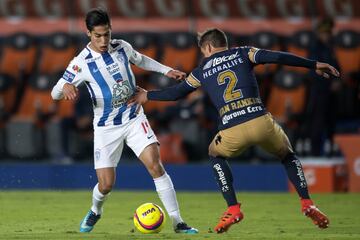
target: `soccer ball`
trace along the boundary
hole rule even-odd
[[[165,215],[162,209],[157,205],[153,203],[146,203],[144,204],[143,204],[137,208],[134,214],[134,219],[133,217],[135,227],[141,232],[146,234],[151,233],[158,233],[161,231],[165,224]]]

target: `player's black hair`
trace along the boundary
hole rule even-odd
[[[221,30],[217,28],[210,28],[201,33],[198,33],[198,46],[200,47],[204,46],[204,44],[208,43],[212,45],[212,46],[216,48],[221,47],[228,47],[228,43],[226,34]]]
[[[92,31],[95,26],[108,25],[111,27],[110,19],[108,13],[104,10],[100,8],[94,8],[96,9],[92,9],[86,14],[85,23],[86,21],[86,26],[89,31]]]

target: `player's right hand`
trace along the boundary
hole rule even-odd
[[[326,78],[329,78],[331,74],[331,76],[339,77],[340,75],[340,74],[336,68],[326,63],[321,62],[317,62],[316,65],[316,72],[317,74],[322,76]]]
[[[65,100],[76,100],[79,96],[79,91],[77,87],[72,84],[69,83],[65,83],[62,90],[63,91],[63,95]]]

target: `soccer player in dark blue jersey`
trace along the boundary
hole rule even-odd
[[[198,35],[198,44],[204,56],[202,63],[190,73],[186,80],[172,87],[161,90],[149,91],[139,88],[137,94],[131,101],[142,104],[149,100],[169,101],[181,98],[192,92],[201,86],[210,97],[219,114],[219,131],[214,138],[209,147],[209,158],[218,184],[224,198],[228,204],[228,208],[214,229],[218,233],[223,233],[233,224],[242,220],[244,216],[240,208],[240,204],[237,200],[233,186],[233,178],[231,170],[226,159],[230,157],[234,157],[239,155],[250,146],[256,145],[279,158],[284,166],[288,176],[301,198],[301,211],[313,221],[319,228],[328,228],[329,218],[315,206],[309,195],[306,181],[301,164],[294,152],[288,138],[281,127],[275,122],[270,113],[267,112],[260,98],[258,86],[253,69],[257,64],[274,63],[315,69],[318,74],[327,77],[333,76],[338,77],[339,73],[335,68],[328,64],[303,58],[284,52],[272,51],[250,47],[238,47],[229,49],[226,35],[220,29],[210,29]]]

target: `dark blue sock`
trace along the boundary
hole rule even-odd
[[[301,163],[294,153],[290,153],[281,161],[284,166],[287,173],[289,179],[295,188],[299,196],[303,199],[310,199],[309,195],[306,181],[302,167]]]
[[[223,196],[226,201],[228,206],[230,206],[234,205],[238,203],[236,197],[235,191],[233,187],[233,178],[231,170],[229,165],[225,158],[218,157],[214,157],[210,156],[210,161],[213,171],[215,179],[215,180],[220,188],[221,191]]]

